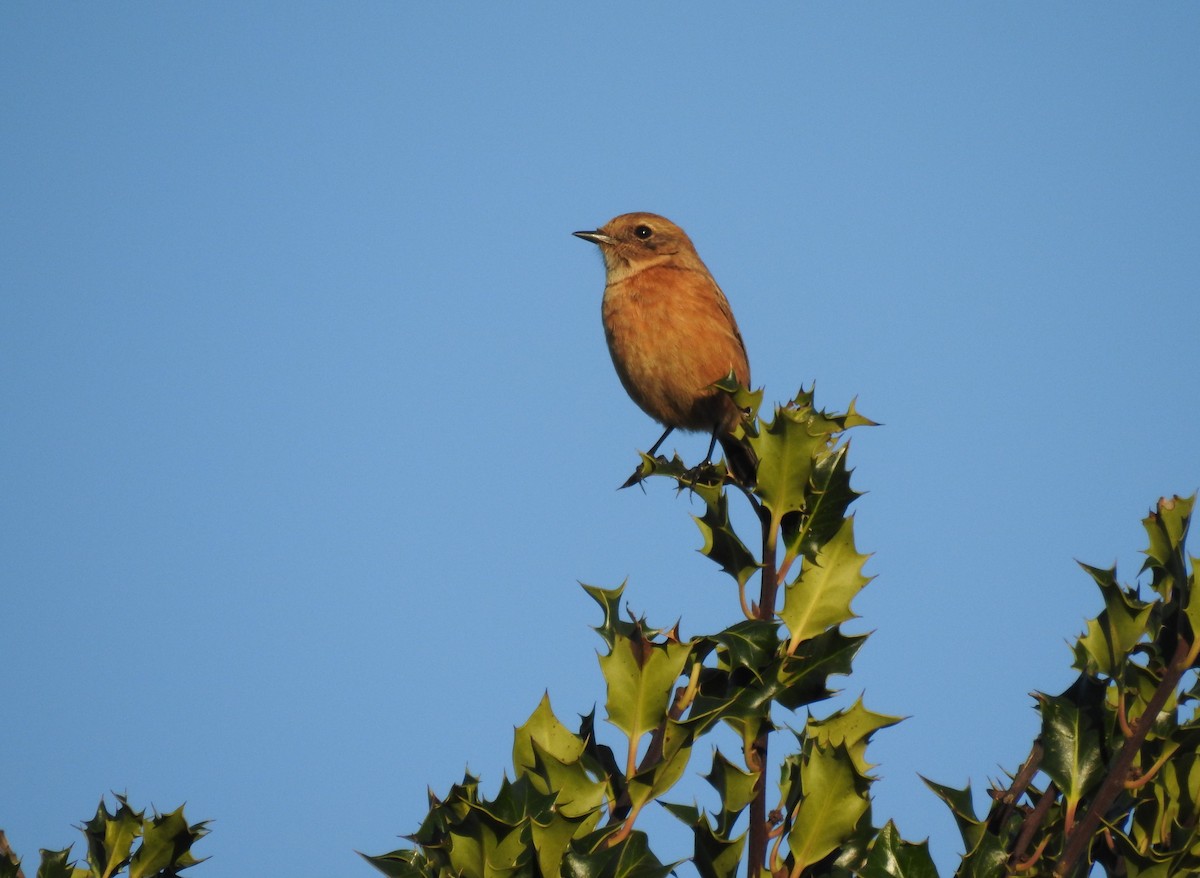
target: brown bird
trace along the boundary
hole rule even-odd
[[[743,416],[729,395],[710,386],[733,372],[739,384],[749,387],[750,373],[745,346],[726,297],[705,266],[686,233],[668,219],[648,212],[622,214],[595,231],[578,231],[573,234],[600,246],[607,274],[602,304],[602,317],[609,350],[619,378],[635,404],[667,428],[648,453],[652,456],[674,428],[713,433],[706,462],[710,459],[716,442],[721,442],[731,472],[739,481],[752,485],[757,462],[752,451],[731,435]]]

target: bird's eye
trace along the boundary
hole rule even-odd
[[[654,232],[648,225],[639,225],[634,230],[635,236],[643,240],[650,238]]]

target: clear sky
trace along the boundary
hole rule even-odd
[[[1029,690],[1061,691],[1072,679],[1068,643],[1102,604],[1074,558],[1136,574],[1145,538],[1138,522],[1158,497],[1200,487],[1200,3],[1041,3],[665,4],[631,3],[4,3],[0,8],[0,681],[0,824],[25,858],[70,843],[104,791],[214,822],[196,875],[375,875],[352,851],[390,851],[468,765],[492,792],[509,763],[512,732],[546,691],[567,723],[603,699],[596,607],[576,583],[627,587],[631,607],[688,634],[711,632],[739,618],[729,582],[699,553],[692,504],[662,483],[615,491],[660,430],[625,397],[609,362],[598,315],[603,273],[596,248],[569,235],[633,209],[662,213],[686,228],[731,301],[749,350],[754,383],[779,402],[814,380],[823,407],[857,406],[883,425],[853,438],[859,549],[874,553],[854,630],[874,630],[843,689],[877,711],[911,717],[874,739],[876,820],[895,817],[907,838],[929,837],[943,869],[957,861],[954,821],[916,776],[979,787],[1022,760],[1038,727]],[[683,825],[650,814],[664,857],[688,853]],[[703,455],[706,439],[684,433],[667,442],[689,460]]]

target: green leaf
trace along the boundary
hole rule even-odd
[[[606,704],[608,719],[632,740],[636,740],[657,726],[666,714],[674,684],[678,681],[692,645],[670,640],[660,644],[647,640],[639,624],[631,636],[617,635],[609,654],[599,659],[608,690]]]
[[[618,764],[611,748],[598,742],[595,731],[595,708],[581,719],[579,738],[585,741],[585,756],[598,775],[606,779],[611,786],[612,801],[619,801],[625,792],[623,771]]]
[[[702,517],[693,517],[704,538],[704,544],[700,551],[715,562],[740,585],[744,585],[760,566],[758,561],[737,535],[729,519],[727,494],[722,491],[715,495],[714,502],[707,503],[706,512]]]
[[[618,633],[627,636],[633,631],[633,623],[620,620],[620,600],[625,587],[625,583],[614,589],[605,589],[580,583],[584,589],[600,606],[604,612],[604,620],[601,626],[595,628],[607,645],[611,648]]]
[[[1009,853],[999,837],[991,833],[982,832],[976,845],[966,853],[955,878],[1008,878],[1009,874],[1007,866]]]
[[[36,878],[76,878],[80,875],[88,876],[90,871],[74,869],[69,862],[71,847],[57,851],[41,850],[41,863],[36,874]]]
[[[798,579],[789,584],[786,589],[783,609],[778,614],[787,626],[790,635],[788,653],[793,652],[798,644],[854,617],[850,607],[851,601],[871,579],[861,573],[869,556],[856,552],[853,533],[853,516],[844,520],[836,535],[821,548],[814,563],[806,563]]]
[[[930,855],[927,842],[913,843],[904,840],[893,822],[889,821],[880,831],[872,843],[866,863],[860,873],[861,878],[938,878],[938,873]]]
[[[597,810],[585,816],[576,818],[569,818],[560,813],[550,813],[534,819],[531,824],[533,845],[536,852],[539,868],[542,876],[560,876],[572,839],[585,835],[593,830],[601,818],[601,813]]]
[[[659,797],[673,787],[685,771],[689,761],[694,737],[692,729],[685,724],[668,719],[662,734],[661,757],[629,779],[630,798],[635,804],[640,800],[635,789],[643,785],[648,789],[645,799]]]
[[[747,771],[728,760],[718,749],[714,749],[712,765],[708,774],[704,775],[704,779],[718,792],[722,808],[717,815],[717,833],[724,837],[729,835],[738,817],[753,799],[757,773]]]
[[[786,513],[803,510],[815,455],[829,440],[824,434],[810,432],[807,421],[802,413],[791,409],[776,409],[774,421],[766,424],[758,436],[749,438],[750,443],[759,460],[757,493],[777,521]]]
[[[1107,760],[1103,747],[1097,712],[1104,695],[1104,685],[1082,675],[1074,685],[1060,696],[1049,696],[1043,693],[1035,693],[1042,719],[1041,739],[1045,750],[1041,767],[1063,794],[1069,813],[1073,813],[1074,807],[1103,777]]]
[[[781,522],[783,540],[788,558],[801,556],[814,561],[822,546],[832,538],[841,527],[847,508],[860,494],[850,489],[850,472],[845,465],[849,448],[848,444],[817,455],[812,472],[806,514],[794,513],[784,516]]]
[[[715,831],[704,814],[695,806],[681,806],[664,803],[664,807],[692,829],[694,841],[692,862],[702,878],[734,878],[740,863],[745,841],[744,834],[732,840],[719,830]]]
[[[1175,587],[1184,587],[1187,580],[1184,558],[1184,546],[1195,499],[1195,495],[1188,498],[1160,498],[1155,510],[1142,522],[1149,538],[1149,545],[1145,552],[1147,559],[1142,569],[1152,571],[1152,587],[1167,601],[1171,600]]]
[[[752,391],[740,385],[732,369],[726,376],[715,382],[712,386],[730,395],[733,399],[735,405],[746,414],[745,423],[752,424],[757,417],[764,394],[763,390]]]
[[[780,705],[791,710],[823,700],[836,693],[826,686],[830,675],[850,675],[852,667],[852,660],[867,638],[867,635],[846,636],[835,627],[799,645],[794,655],[785,657],[779,669],[777,690],[772,693]]]
[[[851,756],[843,746],[825,746],[812,741],[802,759],[801,778],[804,794],[797,808],[788,838],[789,850],[796,861],[792,869],[793,874],[825,858],[850,837],[870,804]]]
[[[985,832],[985,824],[976,816],[970,783],[964,789],[959,789],[937,783],[922,776],[923,781],[950,809],[958,827],[966,850],[971,851],[977,846]]]
[[[562,877],[567,878],[663,878],[671,872],[676,864],[663,864],[649,849],[645,834],[634,830],[626,839],[611,847],[606,847],[606,841],[613,834],[610,828],[598,830],[583,838],[574,841],[563,865]]]
[[[391,878],[435,878],[437,872],[431,867],[427,858],[417,851],[408,849],[400,849],[383,855],[373,856],[360,853],[363,858],[375,868]]]
[[[592,777],[581,761],[565,762],[546,752],[535,742],[535,765],[533,771],[527,776],[536,789],[553,797],[557,809],[566,816],[572,818],[581,818],[597,810],[604,801],[607,786],[604,781]]]
[[[763,671],[770,663],[779,645],[778,624],[772,621],[754,619],[739,622],[708,638],[719,647],[718,656],[722,669],[732,672],[743,670],[762,680]]]
[[[553,713],[548,693],[544,693],[538,705],[527,721],[514,731],[513,756],[513,766],[519,776],[535,766],[533,745],[536,741],[542,750],[564,763],[575,763],[585,750],[585,742],[561,723]]]
[[[1084,662],[1076,662],[1077,669],[1093,675],[1102,674],[1111,678],[1119,674],[1133,649],[1146,633],[1155,603],[1139,601],[1134,591],[1124,589],[1116,582],[1116,567],[1105,570],[1081,564],[1100,588],[1105,604],[1105,610],[1096,618],[1088,621],[1086,633],[1079,639],[1079,649],[1086,658]]]
[[[547,793],[540,790],[534,785],[532,776],[528,775],[519,778],[514,782],[505,777],[495,798],[476,803],[472,810],[487,817],[492,826],[517,827],[529,821],[532,817],[550,812],[554,807],[556,797],[553,792]]]
[[[866,760],[866,748],[873,732],[900,723],[902,718],[875,713],[865,708],[861,696],[850,708],[838,711],[824,719],[809,721],[806,734],[821,744],[828,746],[841,745],[845,747],[860,775],[866,777],[871,766]]]
[[[135,811],[129,807],[126,798],[119,794],[114,794],[118,804],[115,814],[109,814],[102,797],[97,809],[95,816],[81,827],[88,845],[88,860],[96,874],[102,878],[108,878],[123,869],[130,859],[132,846],[141,833],[144,813]]]
[[[517,871],[521,866],[520,854],[527,853],[527,846],[523,842],[521,828],[513,829],[503,834],[482,821],[473,821],[463,825],[468,831],[450,833],[451,843],[449,851],[450,863],[455,872],[465,878],[505,878]]]
[[[1196,571],[1200,564],[1200,559],[1193,557],[1189,560],[1191,564],[1191,573],[1187,581],[1187,587],[1183,605],[1185,618],[1190,626],[1190,631],[1187,635],[1194,644],[1200,639],[1200,586],[1197,586]],[[1194,662],[1193,667],[1197,666]]]
[[[191,845],[208,833],[205,824],[189,825],[184,817],[183,806],[169,813],[154,816],[143,823],[141,844],[130,860],[129,878],[145,878],[165,872],[172,875],[201,861],[190,853]]]

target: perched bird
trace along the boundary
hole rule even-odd
[[[609,350],[619,378],[635,404],[667,428],[649,452],[652,457],[673,429],[712,432],[707,462],[717,441],[721,442],[730,472],[742,483],[753,484],[757,462],[752,451],[731,434],[744,416],[729,395],[710,386],[732,372],[741,385],[749,387],[750,373],[745,346],[727,300],[683,230],[665,218],[648,212],[622,214],[596,230],[573,233],[600,246],[607,274],[602,303],[602,317]]]

